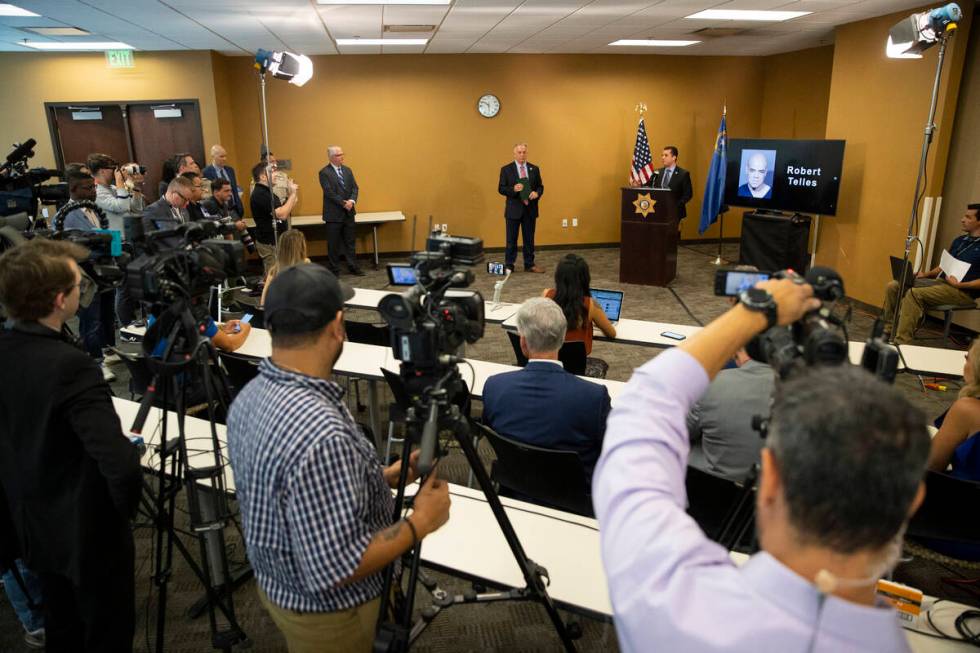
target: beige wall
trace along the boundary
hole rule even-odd
[[[837,217],[822,219],[816,262],[836,268],[845,279],[847,294],[875,306],[883,302],[883,287],[890,276],[888,256],[902,254],[935,69],[938,48],[931,48],[921,60],[897,60],[885,58],[884,50],[888,29],[910,11],[842,26],[837,30],[825,137],[847,140],[838,213]],[[966,15],[948,51],[936,120],[939,129],[929,158],[927,197],[941,194],[959,85],[973,8],[971,3],[962,4]]]
[[[219,131],[210,53],[206,52],[136,52],[134,69],[109,69],[103,53],[66,54],[48,53],[0,53],[0,86],[4,91],[0,96],[0,115],[4,116],[0,129],[0,143],[4,147],[11,143],[33,137],[37,140],[36,155],[31,161],[32,166],[54,166],[55,159],[43,102],[199,99],[205,143],[209,144],[218,138]]]
[[[834,54],[834,46],[824,46],[764,58],[764,82],[761,112],[761,137],[788,139],[823,139],[825,133]]]
[[[648,103],[647,128],[655,155],[665,143],[679,146],[681,165],[692,171],[695,193],[683,231],[684,238],[696,237],[700,203],[722,106],[727,99],[729,133],[734,136],[760,137],[761,101],[767,90],[793,107],[798,131],[823,135],[822,116],[800,109],[820,87],[796,84],[782,92],[778,82],[765,80],[765,67],[774,66],[782,80],[786,66],[777,58],[726,57],[588,56],[432,55],[410,56],[316,57],[314,80],[301,89],[271,79],[268,85],[271,146],[278,156],[293,160],[293,173],[301,187],[300,214],[319,213],[322,207],[316,173],[326,162],[325,149],[333,141],[342,144],[361,188],[360,211],[399,210],[419,216],[419,239],[430,214],[454,233],[481,235],[488,246],[503,246],[502,201],[496,189],[500,166],[510,160],[514,141],[529,141],[531,161],[541,166],[546,189],[536,235],[539,244],[619,242],[618,189],[626,181],[636,129],[635,103]],[[231,94],[219,99],[219,114],[234,111],[236,166],[245,171],[259,148],[257,82],[248,58],[227,58],[224,67],[231,81]],[[411,223],[381,228],[381,250],[404,251],[411,247]],[[818,79],[829,76],[830,56],[820,49],[815,55],[796,58],[808,75]],[[490,121],[476,113],[476,99],[485,92],[497,93],[503,107],[499,116]],[[579,217],[579,228],[561,228],[561,218]],[[728,220],[725,236],[738,236],[738,225]],[[715,226],[704,235],[717,238]]]

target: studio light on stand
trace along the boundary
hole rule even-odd
[[[963,12],[955,2],[931,10],[914,14],[900,21],[890,29],[886,45],[886,55],[890,58],[921,58],[924,51],[938,44],[939,49],[931,100],[925,130],[904,251],[903,270],[899,284],[899,290],[892,317],[892,331],[890,340],[893,344],[897,335],[902,302],[905,292],[914,282],[914,278],[908,279],[908,265],[912,244],[918,242],[924,257],[924,248],[916,233],[920,192],[925,174],[928,154],[935,128],[934,122],[942,70],[948,41],[953,36]]]
[[[313,64],[311,59],[305,55],[259,49],[255,56],[255,67],[258,71],[260,88],[262,131],[262,150],[268,154],[271,150],[269,146],[266,93],[266,72],[270,73],[274,78],[281,79],[297,86],[304,86],[313,77]],[[275,214],[275,200],[272,191],[272,181],[273,173],[271,164],[267,154],[266,159],[267,182],[269,187],[273,226],[274,242],[274,248],[278,251],[278,235],[277,220]]]

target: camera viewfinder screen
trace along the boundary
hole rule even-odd
[[[389,278],[391,285],[404,286],[411,286],[417,284],[417,278],[416,271],[413,267],[406,265],[388,265]]]
[[[742,291],[752,287],[759,282],[768,280],[770,275],[766,273],[754,272],[729,271],[726,278],[725,295],[730,296],[739,295]]]

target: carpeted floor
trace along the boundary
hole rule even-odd
[[[625,284],[618,282],[619,248],[574,249],[590,262],[593,286],[625,289],[624,317],[682,324],[710,321],[728,308],[725,299],[713,296],[715,245],[682,246],[678,253],[678,274],[670,289]],[[542,608],[536,604],[507,602],[493,605],[457,606],[438,616],[413,649],[422,652],[463,651],[555,651],[562,650]],[[175,555],[166,620],[166,650],[176,653],[211,650],[207,616],[189,620],[185,613],[203,593],[185,561]],[[136,531],[137,563],[137,625],[136,650],[150,651],[155,631],[157,597],[150,581],[153,554],[152,531],[143,527]],[[234,593],[236,615],[256,652],[286,651],[284,642],[257,598],[253,579]],[[658,353],[658,349],[595,341],[593,355],[609,362],[608,378],[626,381],[634,368]],[[502,300],[519,303],[551,286],[553,269],[566,250],[540,250],[537,261],[547,269],[546,275],[518,273],[507,283]],[[967,601],[971,595],[940,580],[963,573],[916,560],[900,569],[900,575],[910,579],[929,592]],[[955,397],[955,382],[947,392],[922,392],[915,377],[901,373],[895,385],[930,417],[939,414]],[[514,353],[500,325],[488,325],[484,337],[466,350],[470,358],[514,364]],[[619,649],[612,624],[577,616],[584,632],[578,650],[608,653]],[[23,644],[21,628],[8,604],[0,598],[0,651],[13,653],[30,650]],[[459,452],[452,451],[439,469],[453,482],[466,483],[469,469]],[[849,328],[851,340],[866,339],[873,321],[873,316],[855,308]],[[367,266],[367,277],[343,277],[355,287],[383,288],[387,282],[385,270],[373,271]],[[446,590],[461,594],[470,584],[441,573],[431,574]],[[244,558],[240,538],[229,528],[229,560],[240,563]],[[939,331],[934,323],[918,330],[919,344],[938,345]],[[474,288],[490,298],[494,280],[480,266]],[[128,378],[121,366],[113,368],[120,378],[112,384],[115,393],[128,398]],[[350,311],[346,319],[378,323],[378,314],[371,311]],[[730,260],[737,260],[737,245],[724,245],[724,255]],[[480,455],[489,463],[493,454],[483,445]],[[185,539],[195,556],[198,551],[196,541]],[[502,261],[501,253],[488,255],[489,260]],[[417,607],[424,605],[425,591],[420,592]],[[123,345],[124,349],[136,351],[137,345]],[[185,522],[184,512],[179,514],[178,522]],[[357,418],[367,421],[366,412]]]

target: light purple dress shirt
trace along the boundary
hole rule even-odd
[[[593,499],[600,526],[601,547],[619,640],[623,651],[654,651],[694,653],[705,651],[798,652],[909,651],[906,639],[892,608],[864,606],[818,592],[812,584],[767,553],[758,553],[738,568],[723,547],[709,540],[686,511],[685,473],[689,449],[686,418],[690,408],[704,393],[710,379],[693,356],[673,348],[637,369],[619,397],[608,419],[603,449],[593,480]]]

